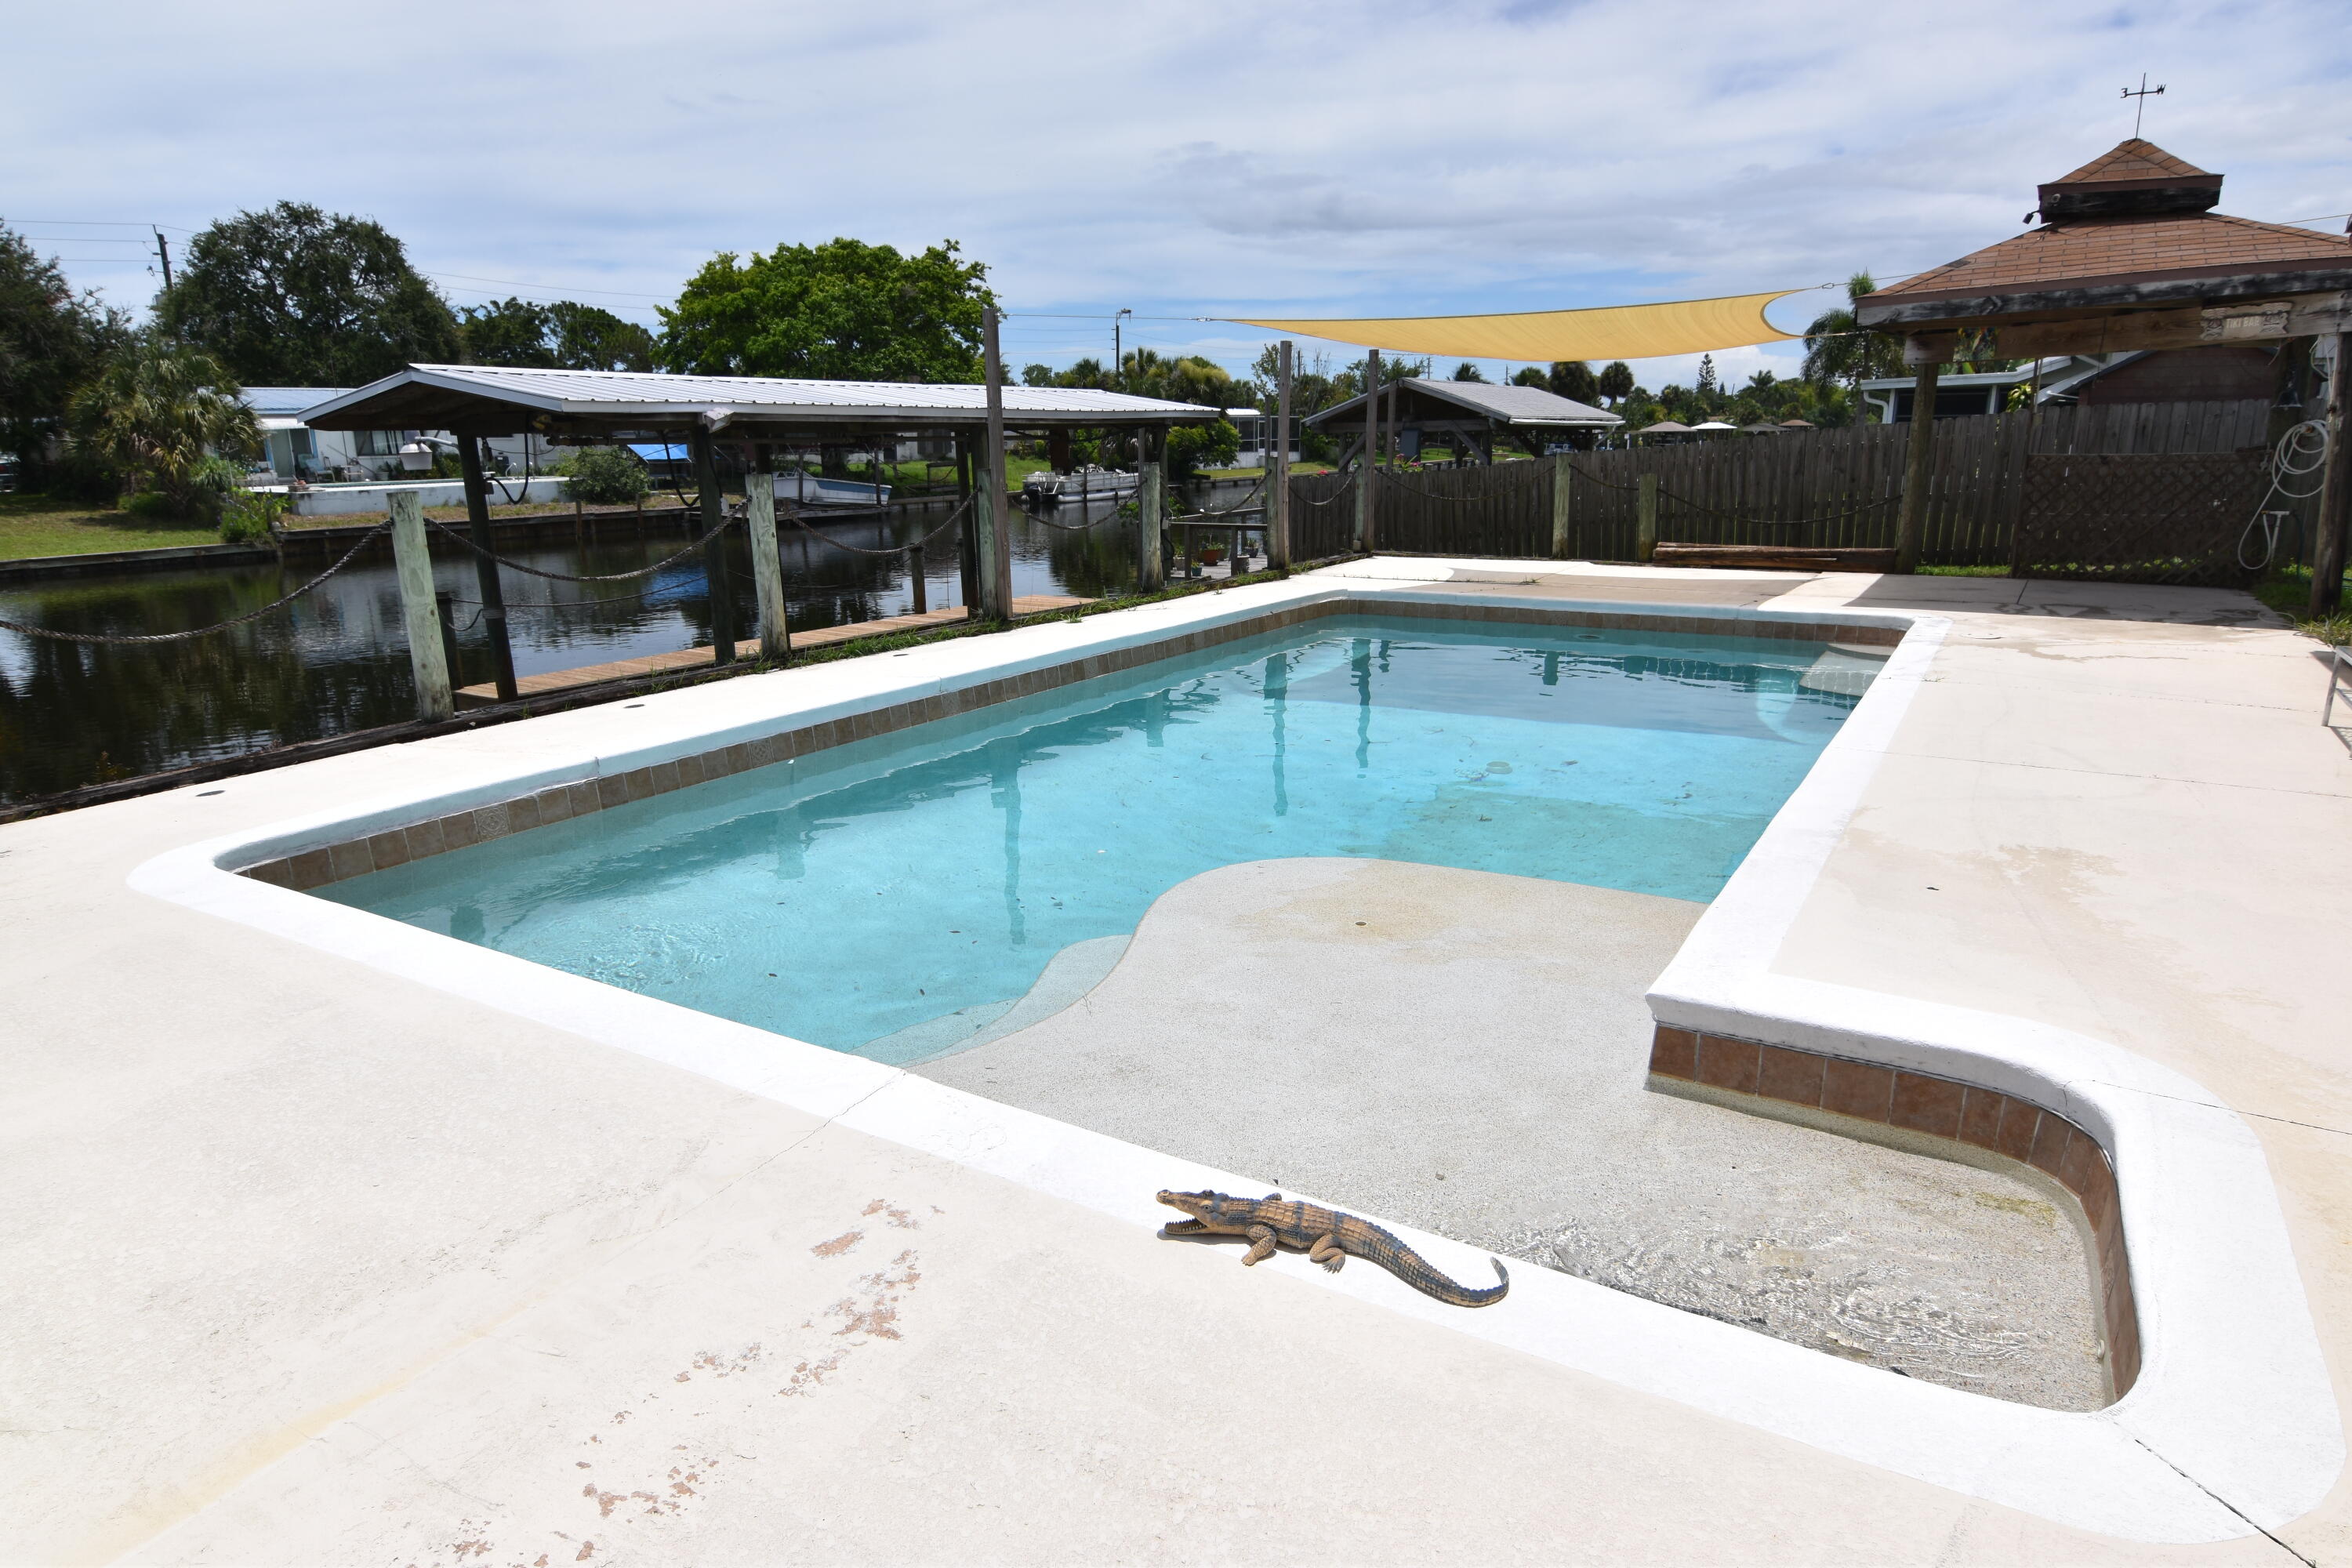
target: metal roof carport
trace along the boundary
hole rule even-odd
[[[959,447],[959,472],[989,521],[962,529],[967,601],[992,620],[1011,616],[1009,547],[1004,540],[1002,432],[1051,432],[1073,427],[1131,427],[1145,438],[1178,424],[1212,423],[1223,417],[1222,409],[1080,388],[1034,388],[1003,384],[994,352],[994,314],[987,321],[990,384],[870,383],[651,373],[418,364],[309,408],[301,416],[314,429],[446,428],[458,437],[484,617],[489,630],[499,700],[513,700],[518,693],[482,472],[480,437],[531,433],[558,443],[660,441],[685,435],[696,469],[708,539],[707,554],[715,663],[733,658],[735,623],[722,530],[727,521],[713,459],[713,443],[740,440],[750,447],[754,471],[764,470],[772,443],[856,441],[911,432],[952,431]],[[782,657],[782,584],[761,550],[772,542],[772,512],[746,508],[752,517],[768,516],[772,526],[751,528],[764,617],[762,637]],[[1156,467],[1146,461],[1145,491],[1157,496]],[[1144,530],[1156,566],[1156,516]]]

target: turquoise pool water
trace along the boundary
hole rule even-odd
[[[1723,885],[1856,699],[1805,684],[1824,647],[1784,641],[1349,617],[1276,633],[477,846],[322,889],[319,895],[629,989],[843,1050],[905,1060],[931,1022],[956,1014],[984,1019],[1021,997],[1070,944],[1131,932],[1160,893],[1216,866],[1278,857],[1372,857],[1552,879],[1705,901]]]

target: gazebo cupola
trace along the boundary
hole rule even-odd
[[[2219,202],[2223,175],[2198,169],[2143,139],[2133,138],[2063,177],[2040,185],[2038,216],[2047,222],[2210,212]]]

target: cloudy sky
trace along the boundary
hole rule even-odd
[[[823,5],[409,4],[378,7],[86,3],[14,11],[0,134],[0,216],[118,304],[141,307],[154,289],[148,225],[180,241],[213,218],[291,198],[380,219],[457,305],[510,294],[588,300],[645,321],[709,255],[846,236],[912,248],[951,237],[985,264],[1009,310],[1005,355],[1013,365],[1108,353],[1112,310],[1134,310],[1127,341],[1247,366],[1268,334],[1194,319],[1222,314],[1372,315],[1550,309],[1801,287],[1870,268],[1887,280],[2017,232],[2033,189],[2131,133],[2120,88],[2149,73],[2148,138],[2228,177],[2223,211],[2338,229],[2352,201],[2352,37],[2341,3],[2092,5],[2000,0],[1931,7],[1784,0],[1769,6],[1559,0],[1356,5]],[[1794,362],[1786,346],[1717,355],[1732,375]],[[1772,319],[1800,328],[1829,296],[1782,300]],[[1638,366],[1650,385],[1690,376],[1685,362]]]

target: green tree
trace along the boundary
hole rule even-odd
[[[20,235],[0,225],[0,448],[16,457],[30,471],[42,462],[51,436],[61,426],[72,390],[128,338],[128,322],[121,312],[103,307],[93,292],[75,293],[54,259],[42,259]]]
[[[1637,384],[1629,365],[1624,361],[1616,361],[1605,367],[1596,377],[1596,386],[1601,395],[1612,407],[1636,393]]]
[[[555,329],[555,350],[559,364],[565,368],[614,371],[650,371],[655,365],[656,343],[651,330],[598,307],[562,300],[547,307]]]
[[[1470,362],[1462,362],[1455,367],[1450,379],[1461,383],[1484,383],[1486,379],[1476,364]]]
[[[326,213],[313,205],[283,202],[263,213],[246,212],[211,226],[193,238],[181,276],[157,299],[155,319],[163,332],[209,354],[245,384],[359,385],[397,372],[412,363],[454,363],[461,353],[457,321],[436,289],[409,264],[401,242],[374,221]]]
[[[740,260],[732,253],[719,254],[688,282],[674,309],[665,309],[657,355],[664,368],[684,373],[800,376],[824,379],[931,383],[973,382],[981,379],[982,310],[993,301],[982,264],[963,262],[954,240],[908,257],[891,247],[837,237],[821,246],[786,246]]]
[[[225,368],[211,355],[148,332],[135,339],[74,395],[68,412],[70,438],[76,447],[100,458],[139,487],[161,496],[163,509],[176,516],[198,516],[217,509],[219,458],[248,456],[260,446],[255,414]]]
[[[1863,380],[1903,374],[1899,345],[1891,338],[1861,329],[1856,312],[1861,300],[1877,289],[1867,270],[1853,274],[1846,286],[1847,304],[1819,314],[1806,330],[1802,375],[1821,386],[1843,380],[1853,389]]]
[[[558,363],[552,344],[553,324],[545,305],[512,298],[488,306],[459,308],[459,332],[465,361],[469,363],[518,368],[555,368]]]
[[[1546,385],[1557,395],[1592,406],[1598,406],[1602,403],[1603,392],[1600,379],[1586,362],[1577,361],[1553,362],[1545,379]],[[1629,368],[1626,373],[1629,382],[1631,374]],[[1622,363],[1615,368],[1625,369]]]
[[[652,366],[655,344],[651,331],[601,309],[569,300],[545,304],[511,298],[488,306],[460,308],[460,331],[467,363],[513,367],[598,370],[649,370]]]

